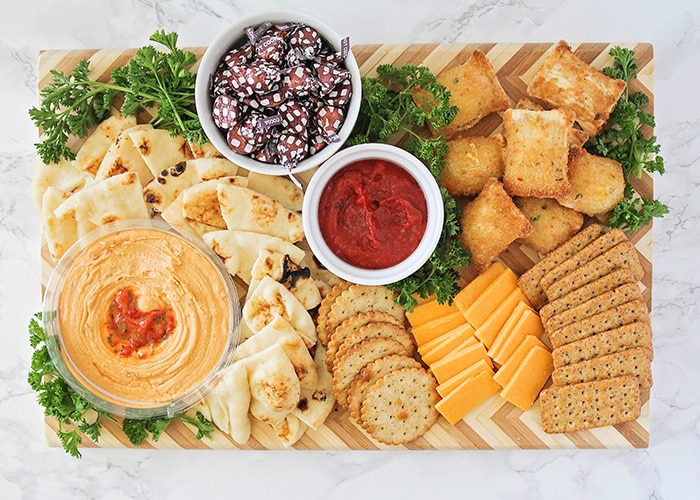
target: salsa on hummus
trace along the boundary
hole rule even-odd
[[[340,258],[351,265],[367,269],[384,269],[403,262],[418,246],[426,230],[427,218],[427,205],[425,197],[419,185],[412,175],[395,163],[381,159],[368,159],[354,162],[344,167],[331,178],[322,193],[318,209],[320,231],[329,248]]]
[[[66,365],[81,383],[101,398],[124,406],[151,407],[167,405],[189,394],[203,384],[218,367],[229,350],[233,317],[228,299],[229,289],[223,274],[209,257],[189,241],[171,232],[150,228],[133,228],[120,230],[101,236],[81,251],[67,269],[58,300],[57,314]]]

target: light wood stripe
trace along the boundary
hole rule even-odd
[[[538,403],[525,413],[497,396],[493,396],[453,427],[442,419],[423,437],[405,446],[391,447],[374,441],[342,410],[333,411],[324,425],[318,430],[309,429],[293,447],[297,449],[324,450],[362,449],[367,450],[404,449],[604,448],[645,447],[649,441],[649,402],[644,403],[641,416],[637,421],[607,428],[560,435],[547,435],[542,431]],[[492,63],[513,104],[526,94],[526,88],[541,63],[553,47],[555,43],[510,44],[505,43],[440,44],[401,45],[379,44],[354,46],[353,51],[364,76],[374,76],[378,64],[413,64],[426,66],[436,73],[463,63],[475,49],[483,50]],[[140,446],[146,448],[181,448],[258,450],[283,448],[269,426],[256,421],[252,425],[252,438],[243,445],[238,445],[228,435],[216,430],[212,440],[197,441],[188,425],[178,422],[172,424],[157,442],[149,441]],[[125,64],[134,53],[134,49],[110,50],[42,51],[39,60],[38,88],[42,88],[51,82],[51,69],[69,73],[80,59],[90,58],[93,75],[106,81],[115,67]],[[651,44],[571,43],[577,55],[597,67],[608,65],[612,60],[608,53],[611,46],[620,45],[634,49],[639,63],[639,80],[630,86],[630,91],[643,91],[650,94],[649,112],[653,112],[653,93],[654,53]],[[646,227],[630,236],[639,253],[645,272],[642,283],[643,297],[651,310],[652,270],[652,227]],[[539,258],[530,248],[514,244],[499,258],[520,275]],[[132,447],[121,431],[121,423],[105,421],[103,434],[97,445],[85,438],[84,447]],[[501,129],[501,118],[498,113],[488,117],[469,131],[469,135],[487,135]],[[642,178],[634,180],[634,187],[643,196],[653,196],[653,178],[645,173]],[[42,287],[46,284],[53,265],[45,245],[41,249]],[[46,418],[47,441],[54,446],[61,446],[55,435],[56,420]],[[463,284],[475,277],[470,269],[460,271]],[[205,49],[198,47],[189,49],[201,56]],[[245,287],[238,283],[240,296],[245,296]],[[71,144],[77,148],[83,141],[75,139]],[[308,181],[309,174],[301,180]]]

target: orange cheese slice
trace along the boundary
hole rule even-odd
[[[437,346],[427,351],[421,353],[422,360],[427,364],[431,365],[449,355],[479,342],[472,334],[473,330],[467,323],[462,327],[457,327],[457,333],[453,334],[447,339]]]
[[[464,315],[468,322],[474,327],[478,329],[514,289],[518,288],[518,278],[512,270],[506,269],[492,282],[482,294],[478,296],[465,312]]]
[[[487,349],[490,349],[496,337],[519,302],[525,303],[530,306],[529,302],[523,291],[518,286],[510,292],[510,293],[496,308],[480,326],[475,331],[475,336],[485,345]]]
[[[451,305],[447,303],[440,303],[434,298],[414,307],[412,311],[407,311],[406,316],[411,326],[415,327],[454,312],[458,311],[453,301]]]
[[[489,353],[493,360],[501,365],[503,365],[524,338],[528,335],[532,335],[539,337],[544,331],[541,320],[538,314],[531,310],[524,310],[520,317],[498,351]]]
[[[491,368],[493,365],[482,343],[477,343],[470,346],[454,352],[432,364],[430,368],[439,383],[443,383],[456,374],[482,359],[485,360]]]
[[[494,380],[504,388],[512,378],[530,350],[535,346],[539,346],[546,349],[546,346],[540,339],[533,335],[527,335],[520,343],[516,349],[502,366],[497,371],[494,376]]]
[[[500,330],[489,349],[489,354],[493,357],[494,353],[498,352],[509,337],[515,326],[518,322],[523,312],[527,310],[535,311],[524,302],[519,302],[517,304]]]
[[[465,381],[452,391],[444,398],[436,403],[435,407],[446,419],[449,423],[453,425],[463,418],[470,412],[500,390],[500,386],[493,379],[492,375],[487,371],[480,371],[479,373]]]
[[[455,328],[430,341],[418,346],[418,350],[421,355],[435,348],[444,342],[455,337],[458,337],[460,342],[467,340],[468,337],[473,336],[474,330],[468,323],[463,323]]]
[[[418,346],[420,346],[434,339],[435,339],[461,325],[466,323],[464,316],[458,311],[456,311],[412,328],[412,332]]]
[[[475,278],[461,290],[456,295],[453,302],[459,310],[465,313],[477,297],[481,295],[488,287],[506,268],[501,262],[496,261],[487,268],[488,269]]]
[[[493,375],[493,369],[491,368],[486,360],[481,359],[464,370],[460,372],[443,383],[437,386],[437,391],[441,397],[445,397],[465,381],[482,371],[486,371]]]
[[[537,345],[531,348],[511,379],[501,392],[502,397],[524,411],[526,411],[532,406],[553,370],[552,354],[545,348]]]

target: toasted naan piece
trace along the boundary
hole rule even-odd
[[[512,196],[557,198],[569,194],[571,187],[568,176],[569,135],[573,125],[574,115],[571,110],[557,109],[538,111],[511,108],[505,111],[503,118],[504,133],[506,140],[505,166],[503,180],[504,189]]]
[[[50,255],[54,261],[58,261],[73,243],[77,241],[79,237],[77,223],[74,219],[62,219],[57,217],[54,212],[57,207],[70,197],[70,194],[53,187],[49,187],[44,193],[42,201],[42,210],[41,215],[43,234],[46,241]]]
[[[250,231],[241,231],[221,230],[206,233],[202,236],[204,241],[217,254],[224,259],[224,264],[231,275],[238,276],[249,285],[251,281],[251,274],[253,266],[258,257],[259,249],[267,249],[277,251],[289,255],[294,262],[301,262],[306,253],[294,244],[280,238]]]
[[[264,327],[273,321],[276,315],[280,315],[291,324],[302,337],[307,347],[311,348],[316,344],[317,338],[315,326],[313,320],[308,312],[289,290],[279,283],[269,277],[264,277],[253,294],[245,303],[242,310],[243,319],[254,333],[260,332]]]
[[[251,271],[251,280],[248,287],[248,296],[252,295],[263,276],[268,276],[285,285],[302,304],[309,311],[319,305],[322,299],[320,291],[315,281],[311,276],[310,269],[301,266],[288,255],[281,252],[268,249],[261,249]]]
[[[119,133],[105,154],[95,175],[95,179],[99,181],[128,171],[138,172],[142,185],[144,186],[153,179],[153,175],[137,149],[129,134],[134,131],[152,128],[150,125],[143,124],[137,125]]]
[[[250,437],[251,431],[251,425],[248,413],[251,397],[247,371],[242,363],[233,363],[225,370],[214,386],[201,402],[198,407],[205,417],[211,420],[217,427],[231,436],[235,442],[242,445],[246,443]]]
[[[222,230],[227,228],[226,223],[222,216],[217,191],[217,184],[221,183],[226,185],[247,186],[247,178],[240,176],[227,176],[197,183],[182,192],[182,208],[184,218],[189,222],[196,222]]]
[[[32,179],[32,197],[37,213],[42,214],[42,198],[49,187],[52,187],[64,193],[71,194],[90,184],[93,180],[92,176],[86,172],[77,169],[71,161],[66,160],[62,160],[56,164],[46,164],[39,162],[35,167]]]
[[[239,167],[225,158],[200,158],[191,160],[172,163],[162,169],[156,176],[144,189],[144,196],[148,204],[157,211],[163,211],[186,189],[191,187],[200,182],[236,175]]]
[[[557,44],[534,76],[527,89],[529,95],[543,100],[553,107],[568,107],[576,113],[576,121],[584,132],[594,137],[609,118],[609,116],[626,87],[626,83],[622,80],[609,77],[577,57],[569,44],[562,39]]]
[[[251,356],[274,344],[280,344],[291,361],[299,380],[302,389],[315,389],[318,382],[318,376],[316,366],[312,357],[301,335],[282,316],[276,315],[273,320],[254,335],[237,346],[233,357],[234,361]]]
[[[217,187],[222,216],[226,222],[228,229],[235,230],[251,231],[278,237],[294,243],[304,238],[302,219],[300,213],[288,209],[276,200],[248,188],[236,186],[219,184]]]
[[[76,168],[89,173],[94,177],[97,172],[104,157],[116,138],[122,131],[135,126],[137,122],[135,117],[115,114],[100,123],[88,137],[78,151],[74,163]]]
[[[196,234],[201,237],[206,233],[220,230],[218,227],[210,226],[196,221],[184,219],[183,200],[184,193],[180,193],[178,197],[169,204],[160,214],[162,218],[176,230],[182,234],[187,235]]]
[[[590,154],[583,148],[579,147],[570,149],[568,164],[569,179],[572,187],[570,193],[558,198],[559,204],[591,216],[603,215],[613,209],[617,203],[623,199],[626,184],[625,177],[621,164],[615,160]]]
[[[284,177],[261,174],[256,172],[250,172],[248,176],[248,187],[253,190],[274,199],[290,210],[297,211],[301,211],[303,200],[303,191],[290,180]]]
[[[95,183],[79,191],[67,199],[56,208],[54,214],[61,219],[74,219],[77,223],[79,238],[96,227],[113,222],[130,219],[149,219],[149,213],[143,198],[141,185],[138,174],[134,172],[126,172]]]
[[[134,128],[128,134],[154,177],[158,176],[164,169],[183,161],[193,159],[193,155],[188,143],[183,136],[179,135],[173,136],[167,130],[150,127]]]
[[[194,158],[224,158],[224,155],[216,149],[212,143],[207,141],[200,144],[196,142],[187,142]]]
[[[298,441],[304,434],[307,430],[308,426],[296,416],[290,413],[280,422],[272,426],[284,447],[288,448]]]
[[[332,376],[326,368],[326,363],[325,359],[326,351],[321,345],[317,345],[315,350],[314,361],[318,376],[318,382],[315,390],[303,388],[301,390],[299,403],[292,413],[311,428],[317,430],[325,421],[333,409],[335,402],[332,389]]]
[[[300,383],[293,366],[283,348],[280,344],[274,344],[251,356],[246,358],[240,362],[246,367],[251,394],[251,411],[253,411],[253,405],[256,404],[255,417],[272,424],[279,422],[287,414],[293,411],[299,401],[300,393]],[[261,419],[259,409],[268,410],[268,415],[272,417],[268,420]],[[256,403],[261,403],[261,409]]]

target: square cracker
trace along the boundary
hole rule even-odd
[[[503,181],[506,191],[513,196],[558,198],[567,195],[571,189],[568,174],[569,132],[573,124],[574,115],[572,111],[567,109],[557,109],[538,111],[519,109],[507,109],[503,116],[504,135],[506,139],[505,167]]]
[[[472,253],[472,265],[478,273],[483,272],[499,254],[517,239],[528,236],[532,231],[532,226],[530,222],[517,207],[498,180],[492,178],[488,180],[480,194],[471,202],[465,206],[460,221],[462,232],[459,237],[461,242]]]
[[[498,80],[495,70],[485,54],[479,50],[475,50],[465,63],[441,72],[437,76],[437,81],[444,86],[451,94],[450,103],[457,106],[459,111],[452,122],[439,131],[447,137],[453,137],[457,134],[474,126],[483,118],[492,113],[506,110],[510,105],[510,99]]]
[[[538,70],[527,89],[529,95],[543,100],[553,107],[568,107],[576,113],[576,120],[583,130],[591,136],[596,135],[608,118],[627,85],[623,80],[610,78],[577,57],[568,44],[560,40]]]
[[[649,390],[652,385],[651,360],[651,350],[644,347],[635,347],[629,349],[563,366],[556,369],[552,372],[552,381],[555,386],[569,385],[577,383],[587,382],[612,378],[627,375],[635,376],[642,390]]]
[[[641,412],[641,398],[640,389],[636,377],[630,375],[603,380],[562,386],[554,386],[544,389],[540,395],[542,423],[544,433],[554,433],[573,432],[598,427],[612,425],[637,419]]]
[[[561,263],[579,251],[603,233],[603,227],[599,224],[591,224],[580,231],[556,249],[549,253],[535,264],[519,278],[519,286],[536,309],[540,309],[547,301],[547,297],[540,285],[542,277]]]

